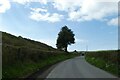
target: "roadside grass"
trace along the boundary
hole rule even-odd
[[[23,62],[16,62],[16,64],[8,65],[7,67],[3,67],[3,77],[2,75],[3,79],[6,78],[20,78],[24,77],[22,78],[26,77],[31,74],[39,70],[48,65],[55,64],[57,62],[58,62],[71,58],[75,57],[77,55],[69,54],[60,54],[56,56],[52,56],[46,59],[37,61],[38,62],[28,61],[21,63]]]
[[[118,65],[116,61],[116,63],[112,63],[108,61],[103,60],[103,59],[92,57],[87,56],[86,58],[85,56],[86,61],[95,66],[108,72],[116,76],[118,76]]]
[[[14,78],[24,78],[39,70],[43,69],[46,66],[48,66],[64,60],[75,57],[76,56],[78,55],[70,53],[69,54],[62,51],[56,49],[43,43],[29,39],[21,37],[22,36],[17,37],[13,35],[3,32],[2,33],[2,42],[3,40],[2,45],[2,77],[3,79]]]

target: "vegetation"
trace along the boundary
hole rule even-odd
[[[59,32],[57,40],[57,44],[56,44],[58,49],[63,50],[66,52],[67,52],[67,49],[68,45],[74,44],[75,42],[74,43],[75,39],[74,36],[76,36],[72,33],[74,32],[70,30],[72,29],[70,29],[66,26],[65,26],[63,27],[62,28],[60,32]]]
[[[50,65],[63,60],[71,58],[76,56],[77,55],[70,54],[66,54],[65,52],[57,50],[57,49],[52,48],[52,47],[42,43],[28,39],[20,37],[22,36],[17,37],[7,33],[3,32],[2,33],[2,37],[3,41],[2,50],[3,51],[2,56],[2,63],[3,67],[2,72],[2,77],[5,78],[14,78],[25,77],[39,70],[40,69],[41,69],[46,66]]]
[[[48,51],[46,50],[50,51],[49,50],[53,51],[51,50],[57,50],[53,48],[52,47],[40,42],[32,40],[26,38],[22,38],[21,36],[16,37],[16,36],[3,32],[2,31],[2,36],[3,42],[2,40],[3,45],[10,45],[18,47],[25,47],[37,49]]]
[[[117,76],[120,76],[120,75],[119,72],[120,74],[119,68],[120,70],[120,64],[119,63],[120,59],[118,58],[119,56],[117,55],[120,54],[120,53],[117,52],[119,51],[115,50],[111,50],[107,51],[99,51],[91,52],[87,52],[86,57],[85,57],[87,61],[93,65],[97,66],[98,67],[111,73]]]

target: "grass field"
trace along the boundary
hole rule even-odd
[[[3,32],[2,35],[2,39],[3,43],[2,48],[2,67],[3,65],[2,72],[2,76],[4,79],[7,78],[16,78],[25,77],[41,69],[46,66],[57,63],[58,62],[71,58],[76,56],[78,55],[73,54],[69,54],[62,51],[60,51],[56,49],[52,48],[52,47],[40,42],[24,38],[23,38],[20,36],[17,37],[13,35]]]

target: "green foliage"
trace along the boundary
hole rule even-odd
[[[63,27],[62,28],[60,32],[59,32],[57,40],[57,44],[56,44],[58,49],[62,50],[62,49],[66,51],[67,53],[67,46],[75,43],[74,41],[75,41],[74,35],[75,36],[73,33],[74,32],[70,30],[72,29],[70,29],[66,26],[65,26]]]
[[[119,51],[115,50],[110,50],[108,51],[99,51],[91,52],[87,52],[86,57],[85,57],[88,62],[98,67],[111,73],[115,75],[119,76],[119,67],[120,65],[118,64],[119,62],[118,61],[119,57],[118,59],[118,53],[119,55],[120,53],[117,52]]]
[[[3,31],[3,36],[2,36],[3,41],[2,50],[2,77],[5,78],[13,78],[24,77],[31,74],[32,73],[38,70],[38,69],[42,69],[44,67],[48,65],[50,65],[63,60],[74,57],[77,55],[69,54],[66,55],[66,53],[62,51],[60,51],[49,46],[45,44],[28,39],[24,38],[20,37],[22,36],[17,37],[10,34],[4,33]]]

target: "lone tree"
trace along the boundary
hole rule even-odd
[[[65,27],[62,27],[61,31],[59,32],[57,40],[57,44],[56,45],[58,49],[63,50],[66,52],[67,52],[67,48],[69,44],[70,45],[75,43],[75,37],[74,39],[75,33],[74,35],[72,30],[71,32],[71,28],[70,30],[67,26],[63,26]]]

